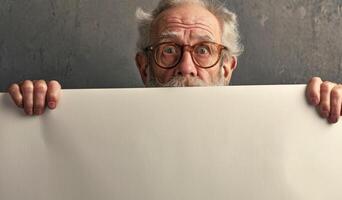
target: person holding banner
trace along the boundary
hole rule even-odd
[[[137,44],[136,64],[142,80],[146,87],[173,87],[196,86],[220,86],[229,85],[233,72],[237,68],[238,58],[243,51],[243,46],[240,42],[240,36],[238,30],[238,24],[236,15],[217,1],[209,0],[161,0],[156,8],[150,13],[138,8],[136,13],[139,32],[139,38]],[[23,108],[27,115],[40,115],[44,113],[45,108],[55,109],[60,99],[61,87],[58,81],[26,80],[21,83],[12,84],[9,89],[10,95],[17,106]],[[342,85],[328,81],[323,81],[318,77],[313,77],[307,85],[306,95],[309,103],[318,108],[320,115],[331,123],[336,123],[341,115],[342,95]]]

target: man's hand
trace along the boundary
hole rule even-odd
[[[340,115],[341,117],[342,93],[342,85],[326,81],[323,82],[320,77],[314,77],[308,83],[306,91],[306,95],[310,104],[317,107],[319,112],[322,117],[328,119],[328,123],[334,123],[338,122]]]
[[[47,84],[45,80],[40,80],[34,81],[26,80],[19,84],[13,84],[10,86],[8,91],[16,105],[24,110],[27,115],[39,115],[43,114],[46,106],[51,109],[55,109],[58,103],[61,91],[61,85],[56,81],[49,81]]]

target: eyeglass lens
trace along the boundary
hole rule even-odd
[[[211,67],[212,65],[216,64],[220,56],[220,50],[218,46],[216,44],[212,43],[201,43],[196,45],[191,48],[191,53],[193,61],[198,65],[205,68],[207,67]],[[157,46],[155,50],[155,59],[158,65],[165,68],[169,68],[173,67],[178,64],[183,55],[183,47],[179,45],[172,43],[165,43]]]

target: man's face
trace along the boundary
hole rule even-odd
[[[151,33],[152,44],[157,44],[165,42],[172,42],[181,45],[188,45],[192,46],[201,42],[210,41],[221,45],[221,30],[219,21],[213,14],[201,6],[193,4],[183,4],[183,5],[169,9],[161,13],[152,24]],[[139,58],[137,55],[137,61],[140,72],[145,85],[150,86],[198,86],[221,85],[225,85],[230,81],[231,75],[236,66],[236,57],[221,57],[217,64],[210,68],[202,68],[195,63],[190,52],[186,50],[182,54],[181,59],[175,67],[167,69],[159,67],[154,61],[152,53],[145,59]]]

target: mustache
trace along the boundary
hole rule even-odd
[[[209,85],[202,80],[197,77],[186,77],[179,75],[174,77],[172,79],[165,83],[160,83],[160,81],[157,82],[159,82],[158,85],[162,87],[197,87]]]
[[[189,76],[177,75],[173,77],[168,81],[166,83],[162,83],[157,77],[156,79],[154,72],[153,67],[149,66],[147,87],[191,87],[212,86],[224,86],[225,84],[223,72],[220,70],[216,78],[214,78],[213,82],[209,83],[207,83],[198,77],[196,76]]]

